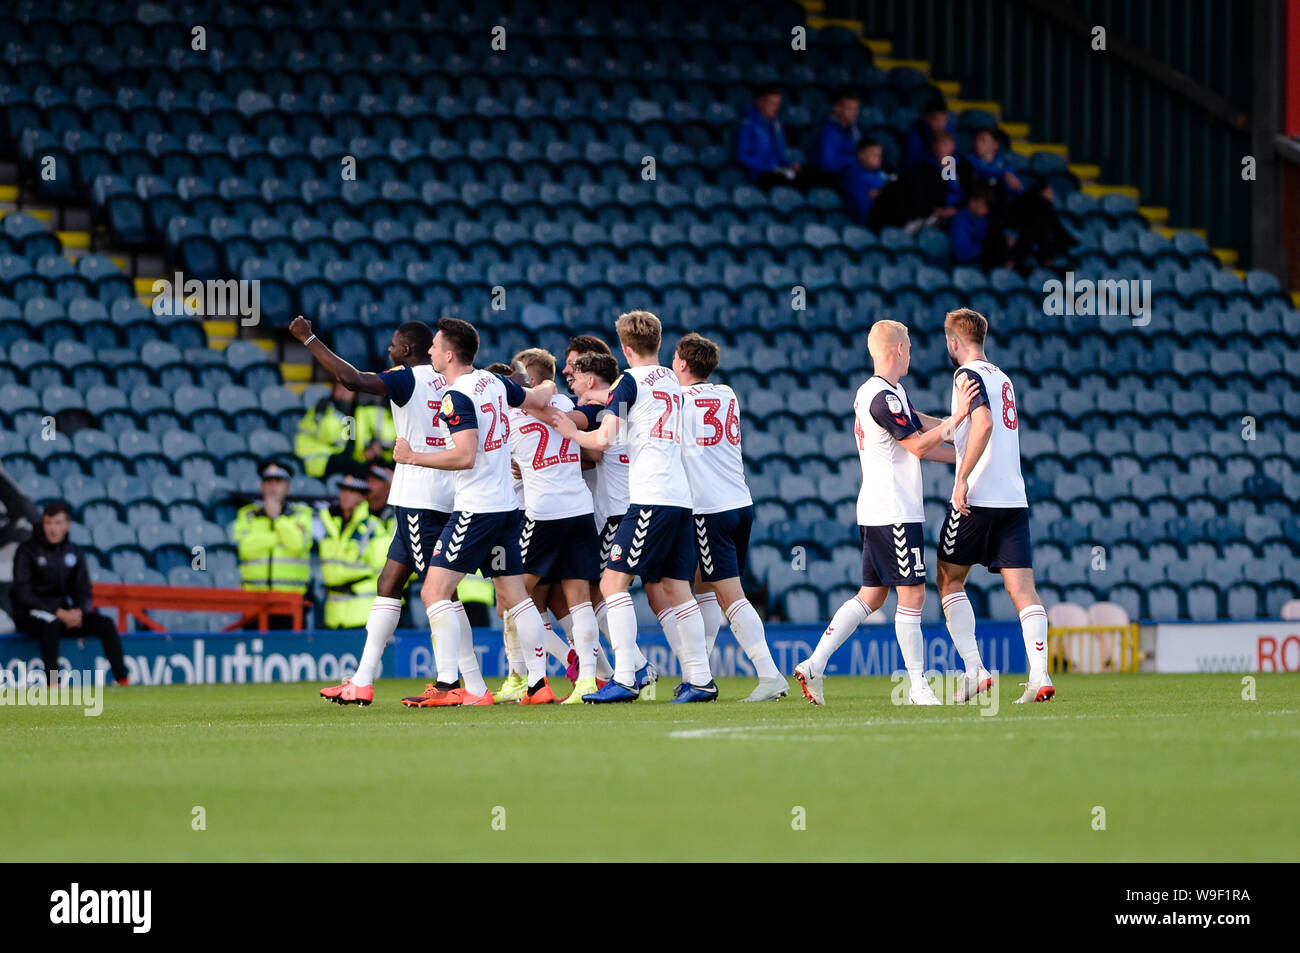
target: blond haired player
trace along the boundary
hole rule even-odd
[[[891,589],[896,591],[895,631],[910,681],[909,702],[919,705],[941,705],[924,677],[924,645],[920,622],[925,593],[923,488],[920,463],[921,458],[951,463],[955,460],[953,449],[942,445],[954,426],[964,418],[976,388],[964,384],[954,398],[953,415],[946,420],[922,419],[912,407],[900,380],[910,368],[910,337],[904,324],[884,319],[873,324],[867,341],[875,373],[859,388],[854,403],[855,431],[863,478],[856,511],[862,542],[862,588],[837,610],[810,658],[795,667],[805,697],[813,704],[823,705],[825,668],[831,656],[870,615],[882,607]]]

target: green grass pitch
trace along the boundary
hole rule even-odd
[[[657,860],[1295,860],[1300,858],[1300,676],[1256,675],[1255,700],[1243,700],[1242,675],[1059,676],[1057,701],[1016,707],[1017,676],[1007,675],[995,717],[974,707],[910,708],[891,705],[888,678],[829,678],[826,708],[807,706],[792,683],[792,697],[773,703],[675,706],[661,701],[602,707],[405,710],[397,700],[423,686],[411,681],[380,681],[374,706],[341,708],[319,699],[312,684],[108,689],[102,715],[88,719],[78,708],[0,708],[0,858],[7,860]],[[751,681],[720,679],[724,700],[743,697]],[[206,830],[193,830],[194,807],[205,809]]]

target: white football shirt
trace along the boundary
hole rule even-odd
[[[967,504],[999,508],[1028,507],[1021,467],[1018,430],[1019,420],[1013,385],[1005,373],[985,359],[965,363],[955,372],[952,402],[954,410],[957,402],[956,387],[962,376],[971,376],[981,389],[971,405],[972,413],[978,406],[989,406],[992,421],[992,429],[988,444],[968,477]],[[955,429],[954,438],[958,468],[964,458],[970,426],[969,416]]]
[[[607,411],[616,413],[622,420],[629,461],[629,505],[660,505],[690,508],[692,503],[690,491],[682,459],[682,396],[680,384],[672,370],[660,364],[628,368],[622,373],[611,389],[607,403]]]
[[[722,512],[751,506],[753,501],[745,481],[738,398],[730,387],[705,381],[683,389],[684,444],[683,457],[693,501],[692,510],[697,515]]]
[[[533,520],[552,520],[593,513],[592,497],[582,474],[579,446],[525,411],[513,409],[509,412],[511,421],[510,444],[511,453],[521,472],[526,515]],[[575,407],[566,395],[555,394],[549,404],[567,414]]]
[[[602,527],[611,518],[624,516],[629,508],[629,470],[630,458],[621,428],[613,443],[604,451],[591,470],[586,471],[589,486],[593,486],[593,503],[597,526]],[[583,409],[590,410],[594,405],[585,405]]]
[[[418,452],[438,453],[454,445],[449,431],[439,415],[447,384],[446,378],[426,364],[395,367],[379,374],[388,391],[396,436],[406,439],[412,449]],[[452,512],[454,499],[454,485],[451,472],[407,464],[396,464],[388,498],[390,506]]]
[[[859,389],[854,401],[855,440],[858,447],[863,479],[857,503],[857,521],[861,526],[880,526],[924,521],[923,488],[920,459],[903,447],[898,441],[922,430],[901,383],[893,386],[883,378],[873,375]]]
[[[471,428],[477,428],[477,443],[474,464],[470,469],[452,471],[455,489],[455,510],[459,512],[480,513],[504,512],[519,509],[513,485],[509,445],[510,427],[509,408],[520,405],[525,398],[525,391],[515,383],[483,370],[475,369],[462,375],[448,387],[442,405],[441,417],[453,436]]]

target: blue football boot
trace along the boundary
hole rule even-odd
[[[584,703],[597,704],[635,701],[639,695],[638,689],[625,686],[611,679],[600,690],[581,696]]]
[[[687,684],[684,690],[673,699],[673,703],[707,702],[717,700],[719,692],[716,683],[712,680],[705,686],[699,687]]]

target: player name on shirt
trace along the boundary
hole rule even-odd
[[[379,374],[388,392],[396,435],[405,439],[413,449],[436,453],[454,446],[450,432],[441,419],[440,411],[447,387],[447,379],[430,365],[396,366]],[[388,499],[390,505],[413,509],[429,509],[451,513],[454,501],[454,482],[451,472],[409,464],[395,464]]]
[[[955,411],[958,401],[956,387],[967,376],[975,382],[979,390],[970,407],[971,415],[978,407],[989,406],[992,428],[988,445],[968,477],[967,501],[969,505],[1007,508],[1027,506],[1019,448],[1019,418],[1013,385],[1005,373],[986,360],[975,360],[962,365],[954,374],[952,405]],[[965,454],[970,428],[970,416],[953,431],[958,469]]]
[[[676,375],[668,368],[658,364],[631,368],[622,373],[609,392],[607,407],[625,421],[624,436],[629,458],[629,502],[633,505],[658,505],[690,508],[692,501],[682,458],[682,391]]]

